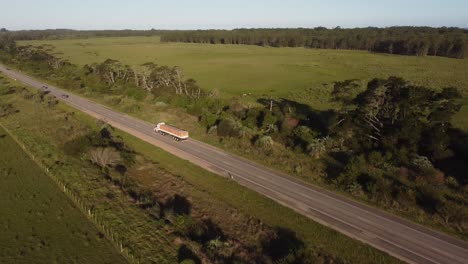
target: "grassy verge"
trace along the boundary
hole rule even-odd
[[[63,154],[61,147],[68,139],[96,125],[92,118],[80,113],[70,114],[73,110],[61,104],[52,109],[23,98],[16,93],[5,97],[1,101],[13,103],[21,111],[2,120],[25,144],[56,172],[61,174],[70,187],[95,207],[96,212],[122,236],[126,237],[126,242],[138,257],[162,263],[176,261],[177,243],[173,234],[167,232],[118,190],[103,179],[95,169],[80,157],[72,158]],[[391,263],[399,261],[381,252],[316,223],[272,201],[242,187],[221,178],[124,133],[118,131],[125,141],[146,158],[157,163],[157,167],[170,172],[181,186],[180,190],[190,196],[194,206],[200,202],[204,210],[198,210],[198,214],[209,214],[219,220],[220,224],[227,219],[231,218],[240,220],[228,224],[237,224],[241,227],[250,227],[254,226],[254,230],[237,229],[240,238],[243,233],[254,234],[262,225],[286,228],[294,232],[311,248],[318,253],[335,256],[345,262],[370,263]],[[146,178],[134,174],[136,179],[154,182],[152,177]],[[221,212],[217,213],[208,208],[220,207]],[[162,174],[155,174],[154,179],[162,178]],[[249,239],[256,240],[253,234]],[[252,226],[252,222],[259,223]],[[165,190],[160,188],[160,192]]]
[[[122,244],[134,257],[143,262],[166,263],[172,263],[177,262],[177,247],[172,241],[176,238],[164,230],[121,191],[108,182],[94,166],[85,160],[82,156],[72,157],[64,153],[63,145],[71,138],[90,129],[81,125],[74,117],[69,108],[63,105],[58,105],[51,107],[39,103],[30,97],[33,92],[16,87],[19,94],[9,95],[2,95],[1,101],[3,105],[12,103],[19,111],[7,117],[1,119],[2,124],[6,127],[35,155],[36,159],[43,164],[66,185],[68,190],[81,198],[82,202],[92,209],[94,215],[98,222],[103,224],[113,230],[112,236]],[[4,86],[12,87],[11,83]]]
[[[0,177],[1,181],[0,188],[0,207],[2,211],[0,215],[1,236],[0,243],[0,262],[7,263],[126,263],[125,259],[121,256],[111,244],[86,218],[42,171],[23,151],[19,145],[0,127]]]
[[[319,224],[271,200],[232,182],[227,181],[223,178],[213,174],[198,167],[185,160],[182,160],[170,154],[124,132],[119,131],[119,134],[132,146],[147,157],[164,165],[164,167],[180,176],[186,181],[201,190],[210,193],[214,198],[222,200],[236,208],[238,208],[245,214],[253,216],[268,225],[273,226],[285,227],[299,234],[308,244],[313,245],[326,252],[335,256],[340,256],[343,260],[355,263],[388,263],[397,261],[391,257],[359,242],[353,240],[337,232]]]

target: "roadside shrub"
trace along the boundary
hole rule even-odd
[[[65,154],[72,156],[76,156],[83,153],[88,151],[88,150],[91,146],[91,142],[89,138],[86,136],[80,136],[66,142],[63,147]]]
[[[247,127],[252,129],[256,129],[259,125],[259,120],[260,112],[255,108],[250,108],[252,109],[248,109],[246,113],[246,117],[242,120],[242,124]]]
[[[260,136],[255,142],[255,146],[256,146],[262,149],[266,150],[270,150],[273,148],[274,142],[272,138],[273,137],[267,136]]]
[[[464,204],[458,204],[454,202],[446,201],[445,201],[437,205],[437,212],[443,219],[446,224],[449,224],[456,225],[459,230],[463,230],[467,228],[468,215],[468,211],[465,207]]]
[[[326,154],[327,150],[327,141],[330,139],[327,137],[323,138],[314,138],[308,145],[306,149],[310,156],[311,156],[317,159],[321,157],[322,155]]]
[[[131,150],[125,149],[126,150],[120,151],[120,155],[124,164],[129,167],[135,164],[136,160],[136,154],[135,152]]]
[[[336,182],[337,185],[344,187],[356,181],[357,179],[362,173],[367,171],[367,162],[364,156],[362,155],[355,157],[351,158],[351,159],[344,168],[342,173],[337,177]]]
[[[3,88],[0,94],[1,95],[7,95],[16,93],[16,87],[10,87],[12,86],[8,87],[4,89]]]
[[[295,128],[299,125],[299,119],[293,117],[289,115],[286,115],[281,123],[280,127],[280,131],[284,134],[286,135],[288,134]]]
[[[432,214],[436,212],[436,208],[442,203],[442,198],[440,194],[434,189],[431,187],[427,185],[421,185],[423,186],[419,186],[418,191],[417,198],[416,200],[419,206],[423,208],[427,212]]]
[[[225,244],[220,238],[216,238],[209,241],[205,244],[203,248],[207,255],[212,259],[216,257],[222,250],[225,246]]]
[[[132,104],[124,107],[124,111],[129,113],[133,113],[138,111],[141,110],[141,106],[138,104]]]
[[[5,105],[0,105],[0,117],[6,117],[19,112],[19,110],[11,104],[3,104]]]
[[[204,110],[203,105],[200,104],[195,102],[195,103],[188,105],[186,111],[191,115],[195,116],[199,116],[203,114],[204,112]]]
[[[239,137],[243,139],[247,139],[251,138],[252,134],[253,136],[253,131],[247,127],[243,126],[241,128],[240,126],[238,133],[239,133]]]
[[[46,101],[48,107],[53,107],[59,103],[58,99],[55,98],[55,96],[51,96],[49,95],[45,97],[45,101]]]
[[[24,99],[29,100],[33,99],[34,97],[34,93],[33,93],[26,89],[24,89],[21,91],[21,95],[22,94]]]
[[[116,149],[110,148],[97,148],[90,151],[90,158],[91,162],[95,164],[101,168],[102,169],[104,169],[115,165],[121,160],[120,153],[115,150]]]
[[[176,234],[177,233],[182,236],[187,237],[193,240],[196,240],[204,235],[204,231],[201,225],[194,220],[191,216],[187,215],[177,215],[173,223]]]
[[[297,126],[293,131],[293,136],[295,145],[298,145],[304,147],[302,148],[307,148],[308,145],[313,142],[316,137],[317,137],[318,133],[306,126]]]
[[[424,156],[415,156],[411,161],[411,168],[417,173],[421,175],[420,180],[422,180],[428,183],[436,185],[440,185],[444,184],[445,180],[445,176],[443,173],[436,169],[434,167],[428,158]]]
[[[42,103],[45,100],[47,95],[51,92],[48,91],[40,90],[36,92],[35,96],[34,96],[36,100],[34,100],[38,103]]]
[[[374,166],[380,166],[384,164],[385,162],[385,161],[381,153],[377,151],[373,151],[369,153],[367,157],[368,162]]]
[[[123,100],[121,99],[123,99],[122,96],[113,96],[109,98],[108,97],[107,102],[112,105],[117,105],[121,104]]]
[[[115,198],[115,194],[112,192],[107,192],[106,195],[106,197],[110,200],[114,199]]]
[[[200,122],[204,127],[209,128],[216,124],[218,117],[218,115],[212,113],[207,111],[205,111],[200,115],[199,120]]]
[[[138,101],[142,101],[143,100],[147,97],[148,93],[144,90],[143,89],[135,88],[131,87],[133,88],[127,88],[126,91],[126,96],[129,96],[127,97],[132,98]]]
[[[425,173],[431,172],[435,169],[434,168],[431,162],[427,157],[423,156],[415,156],[411,161],[412,168],[420,172]]]
[[[164,108],[168,106],[165,102],[159,101],[158,101],[154,103],[154,106],[160,108]]]
[[[362,186],[359,183],[355,182],[351,182],[351,183],[347,185],[345,191],[353,195],[354,196],[362,196],[364,194]]]
[[[222,119],[219,123],[217,127],[217,132],[218,136],[225,137],[238,137],[239,135],[239,127],[240,127],[234,120],[227,118],[226,119]]]
[[[212,125],[214,126],[209,127],[207,131],[208,134],[212,134],[217,133],[217,125]]]
[[[459,188],[460,185],[459,184],[456,178],[452,177],[447,177],[446,182],[447,185],[452,188],[455,189]]]
[[[275,125],[277,121],[277,117],[275,116],[269,111],[263,110],[265,111],[262,111],[259,117],[258,124],[259,122],[260,127],[264,129],[271,125]]]

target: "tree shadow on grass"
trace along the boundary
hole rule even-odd
[[[185,197],[178,194],[175,194],[174,196],[166,200],[164,204],[164,209],[172,211],[176,214],[181,215],[190,215],[191,211],[191,206],[192,208],[190,201]]]
[[[460,184],[460,185],[464,185],[468,184],[468,175],[466,172],[466,165],[468,162],[468,133],[459,129],[450,129],[449,132],[451,141],[450,143],[450,147],[454,153],[453,152],[453,156],[439,161],[435,162],[435,166],[442,171],[445,175],[455,177]]]
[[[280,227],[274,228],[274,232],[263,238],[261,242],[263,254],[269,256],[274,262],[278,262],[293,253],[303,249],[305,245],[302,240],[298,238],[294,232],[288,229]]]
[[[177,259],[178,257],[178,262],[180,263],[185,260],[191,260],[196,264],[201,264],[201,261],[199,257],[189,248],[185,245],[181,245],[178,250]]]
[[[327,177],[326,176],[327,181],[332,181],[338,177],[343,170],[345,166],[349,161],[350,157],[350,155],[344,152],[330,152],[324,159],[326,166],[325,170]]]

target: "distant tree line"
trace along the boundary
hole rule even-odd
[[[376,28],[376,27],[345,29],[339,27],[332,29],[318,27],[316,28],[293,28],[251,29],[217,30],[159,30],[155,29],[147,30],[82,30],[58,29],[9,31],[3,27],[0,31],[0,35],[5,35],[15,40],[30,40],[76,38],[105,37],[146,36],[161,36],[161,41],[170,42],[252,45],[278,47],[304,47],[309,48],[332,49],[366,50],[372,52],[406,55],[425,56],[441,56],[455,58],[464,58],[468,51],[468,30],[459,28],[403,27]]]
[[[456,58],[464,58],[467,51],[467,30],[456,28],[405,27],[375,28],[371,27],[367,28],[344,29],[340,28],[329,29],[322,27],[310,29],[301,28],[293,29],[245,29],[223,30],[202,30],[168,31],[161,34],[161,40],[168,42],[178,42],[224,44],[236,44],[281,47],[301,47],[327,49],[338,49],[361,50],[393,54],[424,56],[442,56]]]
[[[53,39],[76,38],[106,37],[116,37],[139,36],[150,36],[161,35],[166,30],[158,30],[154,29],[148,30],[83,30],[61,29],[33,30],[10,31],[4,28],[0,29],[0,34],[4,34],[16,40],[34,40]]]

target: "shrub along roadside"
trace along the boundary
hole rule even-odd
[[[150,199],[142,192],[135,193],[131,183],[122,191],[118,185],[114,184],[121,175],[113,167],[110,174],[111,179],[106,180],[103,174],[87,161],[86,155],[77,160],[63,154],[62,146],[71,139],[88,134],[81,124],[96,127],[93,120],[80,112],[70,116],[68,107],[60,104],[45,111],[30,111],[44,106],[15,95],[15,104],[24,109],[14,117],[1,120],[14,129],[12,130],[36,153],[55,171],[65,173],[62,177],[70,183],[70,188],[84,196],[105,221],[112,223],[119,232],[128,232],[126,244],[135,254],[142,258],[153,258],[156,252],[149,250],[158,243],[166,245],[159,254],[158,263],[165,263],[171,254],[174,236],[161,230],[161,224],[166,225],[156,220],[151,214],[158,215],[155,207],[146,207]],[[112,138],[117,139],[119,135],[129,147],[155,161],[169,171],[176,172],[186,185],[182,190],[196,188],[190,192],[191,198],[208,195],[208,200],[218,200],[240,211],[234,214],[248,216],[247,226],[256,227],[259,219],[266,224],[265,228],[277,226],[292,230],[296,235],[281,239],[303,241],[302,243],[292,242],[292,251],[297,258],[312,255],[321,260],[340,255],[343,260],[355,262],[391,262],[395,260],[378,251],[319,225],[265,198],[179,159],[119,131],[114,131]],[[213,261],[220,261],[230,254],[224,243],[229,242],[234,237],[222,223],[216,223],[223,227],[223,235],[217,231],[208,236],[200,235],[200,231],[183,232],[193,238],[183,238],[185,249],[189,249],[200,257],[204,255]],[[266,238],[259,237],[264,243],[257,246],[260,251],[271,247],[268,238],[283,236],[273,229]],[[174,224],[186,209],[182,206],[168,220]],[[208,222],[204,222],[202,230],[217,230]],[[261,257],[267,260],[273,257],[277,259],[279,255],[262,254]],[[137,234],[138,229],[145,232],[144,241]],[[171,204],[184,204],[183,199],[177,198]],[[201,241],[204,247],[198,248],[191,243]],[[175,249],[187,253],[181,245]],[[132,197],[133,202],[128,205],[128,196]],[[202,221],[194,214],[195,222]],[[155,174],[156,178],[160,178],[164,174]],[[167,242],[156,242],[155,239],[161,239]],[[278,219],[278,214],[285,216]],[[300,249],[303,242],[305,249]],[[144,164],[151,164],[145,160]]]

